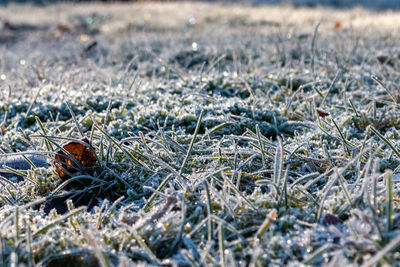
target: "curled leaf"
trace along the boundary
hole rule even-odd
[[[70,178],[71,174],[78,172],[86,171],[91,172],[92,168],[96,163],[95,149],[91,145],[87,138],[82,138],[82,142],[74,141],[69,142],[62,146],[63,150],[59,150],[55,156],[54,164],[56,168],[56,171],[61,179],[64,180]]]

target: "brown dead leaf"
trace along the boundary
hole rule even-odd
[[[2,124],[4,123],[0,124],[0,132],[3,136],[5,134],[7,130],[4,124]]]
[[[71,28],[66,24],[59,23],[57,26],[55,31],[54,34],[55,37],[60,37],[65,34],[71,33]]]
[[[329,113],[320,109],[318,109],[316,110],[319,116],[323,118],[329,115]]]
[[[58,23],[60,24],[58,24],[56,29],[61,32],[69,32],[71,31],[70,27],[66,24]]]
[[[342,29],[343,25],[341,21],[336,21],[333,28],[334,30],[338,30]]]
[[[81,171],[92,171],[92,167],[96,164],[96,160],[95,151],[87,138],[83,138],[81,141],[88,144],[86,146],[80,142],[74,141],[69,142],[61,147],[70,154],[69,155],[62,150],[59,150],[55,156],[54,164],[56,168],[56,171],[62,180],[65,180],[69,178],[71,174]],[[71,158],[70,155],[73,157],[74,159]],[[79,165],[74,162],[76,161]]]

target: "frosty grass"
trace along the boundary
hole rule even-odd
[[[26,176],[23,181],[16,183],[0,177],[0,266],[110,266],[153,265],[204,266],[326,265],[337,266],[386,264],[395,266],[400,260],[399,166],[400,78],[400,12],[377,13],[360,9],[348,10],[294,8],[289,6],[247,6],[198,3],[137,3],[129,4],[53,5],[42,7],[8,5],[0,8],[0,16],[3,27],[0,34],[0,142],[1,158],[11,154],[21,157],[25,152],[46,156],[51,164],[55,152],[63,143],[88,137],[92,141],[99,162],[93,174],[77,173],[73,179],[79,186],[75,187],[59,179],[53,167],[24,170],[8,170]],[[58,214],[55,209],[46,214],[43,207],[47,200],[69,192],[81,196],[90,210],[69,200],[67,214]]]

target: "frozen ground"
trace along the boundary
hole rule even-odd
[[[45,155],[51,164],[55,152],[67,141],[88,137],[92,142],[98,161],[94,170],[74,174],[72,179],[62,182],[52,166],[19,171],[7,169],[26,178],[18,183],[0,177],[0,265],[89,266],[171,265],[188,266],[343,265],[395,265],[400,259],[399,166],[400,78],[399,12],[373,12],[362,9],[351,10],[294,8],[290,6],[255,6],[201,3],[137,3],[133,4],[56,5],[41,7],[11,5],[0,9],[1,28],[0,35],[0,162],[7,162],[9,155],[22,161],[24,153],[34,153],[41,161]],[[62,202],[69,197],[67,207]]]

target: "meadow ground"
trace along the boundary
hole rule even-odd
[[[324,265],[337,266],[386,264],[395,266],[400,260],[399,149],[400,95],[400,12],[386,11],[295,8],[288,6],[258,6],[200,3],[152,3],[126,4],[65,4],[45,6],[9,5],[0,8],[1,29],[0,34],[0,162],[7,163],[11,154],[17,162],[29,157],[33,163],[47,158],[48,166],[19,170],[4,167],[6,171],[25,177],[19,182],[12,178],[0,177],[0,266],[129,266],[133,265],[209,266]],[[73,178],[62,181],[54,167],[53,157],[67,141],[78,141],[87,136],[95,150],[97,165],[73,174]],[[71,198],[64,207],[63,200]]]

